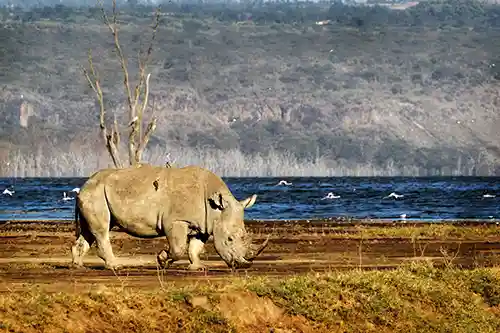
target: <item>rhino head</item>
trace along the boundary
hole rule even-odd
[[[253,245],[251,238],[247,233],[244,224],[244,209],[251,207],[255,202],[257,196],[255,194],[248,198],[240,201],[233,198],[225,198],[220,194],[218,194],[209,200],[212,208],[220,211],[220,214],[214,222],[213,231],[213,238],[216,251],[230,268],[247,268],[251,266],[253,261],[267,246],[269,237],[260,245]]]

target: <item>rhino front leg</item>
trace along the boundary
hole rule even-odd
[[[157,262],[161,268],[167,268],[174,262],[180,259],[185,253],[187,248],[187,244],[189,228],[188,223],[181,221],[175,221],[168,225],[163,224],[165,229],[169,245],[168,253],[164,250],[160,251],[160,252],[157,256]]]
[[[204,270],[206,265],[203,265],[200,259],[200,255],[204,250],[204,246],[208,238],[203,235],[197,235],[190,238],[189,243],[189,248],[188,252],[190,264],[187,269],[190,270]]]

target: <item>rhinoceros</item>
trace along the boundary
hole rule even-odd
[[[164,250],[158,253],[157,260],[161,267],[167,267],[184,255],[187,249],[190,263],[187,270],[205,269],[199,258],[208,239],[212,235],[216,251],[230,268],[249,268],[257,255],[261,253],[268,244],[268,238],[259,246],[253,245],[244,225],[244,209],[252,206],[255,202],[257,194],[238,202],[222,179],[207,169],[195,166],[171,168],[143,164],[139,167],[131,167],[120,169],[104,169],[93,174],[81,188],[76,200],[75,209],[76,241],[72,248],[72,263],[76,266],[83,266],[83,258],[95,240],[97,244],[98,256],[105,261],[105,268],[114,269],[119,268],[110,243],[110,231],[112,227],[117,226],[129,235],[142,238],[153,238],[166,236],[169,244],[168,252]]]

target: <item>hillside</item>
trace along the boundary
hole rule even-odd
[[[500,116],[496,109],[500,102],[498,89],[500,44],[492,42],[500,38],[499,8],[468,1],[453,1],[444,3],[426,2],[405,11],[390,10],[382,7],[352,7],[340,5],[262,5],[249,8],[208,5],[165,8],[153,55],[151,91],[159,121],[149,154],[153,163],[162,163],[169,151],[178,164],[201,163],[226,175],[374,175],[425,175],[442,174],[487,175],[500,174]],[[122,76],[114,54],[112,37],[95,9],[79,9],[58,6],[3,14],[4,20],[0,28],[2,104],[0,108],[0,141],[0,175],[86,175],[110,161],[99,148],[96,103],[79,67],[86,64],[88,48],[92,49],[95,63],[103,80],[109,112],[123,113]],[[133,60],[142,42],[146,44],[152,7],[123,8],[121,38],[125,53]],[[19,127],[19,107],[22,99],[34,108],[27,128]],[[318,26],[314,21],[330,19],[330,25]]]

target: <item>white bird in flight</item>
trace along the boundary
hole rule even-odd
[[[2,194],[7,195],[13,196],[11,195],[14,193],[16,192],[14,190],[10,191],[9,189],[5,189]]]
[[[330,192],[326,195],[326,196],[321,199],[321,200],[328,199],[336,199],[341,197],[338,195],[334,195],[334,193]]]
[[[404,197],[404,195],[400,195],[395,193],[396,192],[393,192],[391,193],[387,196],[383,198],[390,198],[392,197],[396,199]]]
[[[62,200],[65,201],[72,200],[75,198],[71,197],[68,197],[66,193],[67,192],[63,192],[63,196]]]

